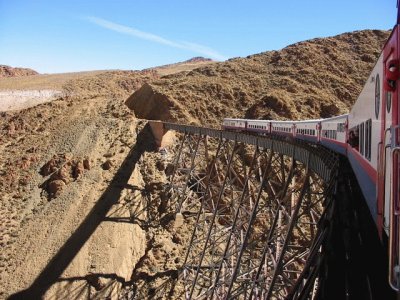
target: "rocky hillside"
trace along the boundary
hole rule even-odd
[[[271,51],[253,55],[243,58],[237,58],[224,62],[198,68],[190,72],[170,75],[144,86],[130,97],[126,102],[129,107],[133,109],[139,118],[161,119],[176,122],[190,122],[218,126],[223,117],[238,117],[272,119],[297,119],[323,117],[346,113],[354,102],[379,55],[382,47],[390,32],[375,30],[364,30],[326,38],[320,38],[293,44],[279,51]]]
[[[19,67],[14,68],[6,65],[0,65],[0,78],[9,77],[20,77],[24,76],[35,75],[39,74],[39,73],[31,69],[27,68],[17,68]]]

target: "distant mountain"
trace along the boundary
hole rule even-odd
[[[186,71],[187,72],[201,66],[205,66],[216,62],[209,58],[199,57],[194,57],[185,61],[171,64],[170,64],[154,67],[145,70],[154,70],[161,76],[169,75],[177,73]]]
[[[12,67],[5,65],[0,65],[0,78],[9,77],[19,77],[33,75],[38,75],[39,73],[33,70],[28,68],[24,68]]]
[[[194,57],[192,58],[187,60],[182,63],[188,63],[203,62],[210,62],[213,60],[209,58],[199,57]]]

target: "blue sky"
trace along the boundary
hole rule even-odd
[[[209,57],[218,60],[248,55],[270,50],[277,50],[296,42],[312,38],[330,36],[350,31],[366,29],[392,29],[396,19],[396,0],[337,0],[333,1],[315,0],[304,1],[294,0],[278,1],[266,0],[212,0],[170,0],[166,1],[142,0],[89,1],[75,0],[0,0],[0,64],[32,68],[42,73],[53,73],[105,69],[141,69],[185,60],[195,56]]]

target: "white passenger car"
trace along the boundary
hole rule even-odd
[[[320,120],[316,119],[318,120],[313,120],[295,121],[295,134],[296,138],[303,139],[309,141],[315,142],[319,141],[319,132]]]
[[[347,146],[346,141],[347,143],[347,137],[348,115],[346,114],[344,115],[338,116],[321,120],[321,125],[320,141],[323,145],[332,150],[340,153],[346,155]]]
[[[234,130],[241,131],[246,129],[247,122],[243,119],[225,118],[223,121],[222,128],[225,130]]]
[[[266,120],[248,120],[250,119],[246,120],[247,124],[247,131],[261,133],[269,133],[270,131],[270,121]]]

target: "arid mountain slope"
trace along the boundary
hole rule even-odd
[[[20,77],[24,76],[35,75],[39,74],[39,73],[31,69],[27,68],[17,68],[19,67],[14,68],[6,65],[0,65],[0,78],[7,77]]]
[[[382,47],[390,32],[375,30],[365,30],[340,35],[328,38],[319,38],[291,45],[279,51],[266,52],[198,68],[188,73],[181,73],[170,75],[143,87],[145,91],[139,90],[127,100],[127,105],[135,111],[139,118],[158,118],[178,122],[192,122],[215,126],[219,126],[221,119],[225,117],[240,117],[274,119],[297,119],[323,117],[346,113],[354,102],[380,53]],[[157,110],[162,113],[157,117]],[[151,112],[150,116],[145,112]]]

